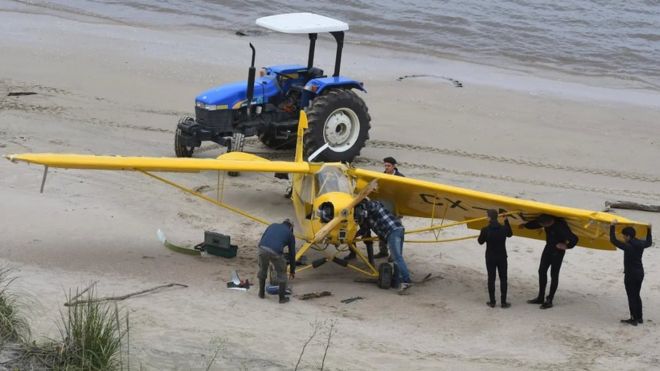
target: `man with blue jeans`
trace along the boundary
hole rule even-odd
[[[398,269],[398,279],[401,283],[400,290],[404,290],[411,286],[411,281],[409,272],[406,264],[403,258],[402,253],[405,230],[400,220],[396,217],[380,202],[367,199],[363,201],[367,215],[367,219],[370,227],[380,239],[387,241],[387,245]]]

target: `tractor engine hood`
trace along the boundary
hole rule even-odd
[[[246,105],[247,93],[247,83],[244,81],[227,84],[207,90],[196,97],[195,102],[197,107],[210,110],[231,109],[237,109]],[[268,98],[278,93],[277,81],[272,77],[267,76],[255,79],[254,88],[254,95],[252,100],[252,104],[262,104],[268,101]]]

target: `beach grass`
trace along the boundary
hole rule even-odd
[[[60,312],[60,321],[58,325],[60,332],[60,338],[43,341],[30,341],[30,330],[27,320],[20,315],[20,299],[5,288],[14,280],[9,277],[9,270],[0,268],[0,310],[3,341],[1,345],[2,350],[11,355],[2,360],[2,365],[15,369],[95,370],[129,370],[128,353],[128,343],[129,323],[127,315],[122,315],[118,305],[96,299],[93,286],[83,291],[77,290],[74,295],[70,292],[66,297],[68,303],[73,303]]]
[[[92,287],[85,295],[83,300],[79,300],[79,304],[68,306],[66,311],[61,312],[60,335],[58,354],[54,359],[56,367],[68,369],[99,369],[108,370],[123,369],[122,342],[128,333],[128,321],[124,323],[120,318],[120,312],[117,306],[106,302],[97,301]],[[75,296],[70,293],[67,297],[67,302],[71,302],[74,298],[79,297],[81,292],[77,291]]]
[[[29,323],[22,310],[24,305],[19,296],[12,292],[9,288],[16,278],[12,276],[12,269],[8,267],[0,267],[0,345],[10,342],[24,342],[29,341],[30,335],[30,330]]]

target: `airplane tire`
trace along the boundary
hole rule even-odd
[[[378,282],[378,287],[382,289],[388,289],[391,287],[393,274],[392,266],[388,263],[381,263],[378,268],[379,273]]]
[[[396,263],[392,263],[392,272],[391,287],[393,288],[397,288],[399,285],[400,284],[399,279],[399,268],[397,264]]]
[[[306,154],[308,156],[327,143],[331,146],[325,150],[313,160],[320,162],[352,162],[360,153],[369,137],[370,122],[371,118],[365,103],[354,91],[347,89],[331,89],[314,99],[307,110],[308,122],[308,127],[305,137]]]
[[[194,150],[195,146],[188,146],[184,145],[182,139],[183,135],[180,128],[179,129],[178,124],[175,135],[174,144],[175,153],[177,157],[192,157]],[[194,122],[194,118],[188,116],[184,116],[180,118],[179,123],[185,123],[190,121]]]

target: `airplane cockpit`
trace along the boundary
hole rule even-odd
[[[353,194],[354,186],[349,178],[345,175],[343,170],[340,167],[327,164],[326,163],[316,174],[317,193],[316,196],[318,197],[324,194],[332,192],[339,192]]]

